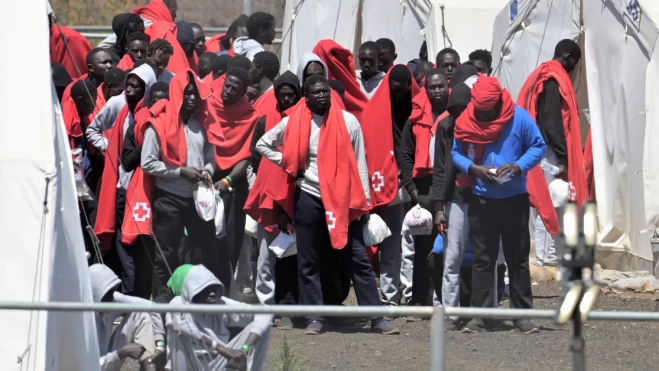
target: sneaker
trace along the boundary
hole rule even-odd
[[[310,323],[309,323],[307,327],[304,332],[304,334],[309,335],[319,335],[323,330],[323,326],[322,322],[318,321],[314,321]]]
[[[488,331],[485,325],[481,319],[475,318],[469,321],[462,330],[462,333],[475,333]]]
[[[528,334],[538,333],[539,331],[538,327],[532,322],[526,319],[523,319],[516,322],[514,328],[515,330],[523,333]]]
[[[457,331],[459,327],[459,320],[457,319],[445,318],[445,330],[446,332],[450,332]]]
[[[277,322],[276,327],[280,330],[292,330],[294,327],[292,321],[290,317],[283,317]]]
[[[377,320],[373,320],[371,324],[371,330],[376,331],[385,335],[396,335],[400,334],[400,330],[394,326],[391,322],[383,319],[379,319]]]
[[[423,318],[415,316],[406,316],[404,318],[406,322],[419,322],[423,320]],[[410,306],[419,307],[422,305],[418,303],[410,305]]]

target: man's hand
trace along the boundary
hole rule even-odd
[[[445,214],[444,211],[437,211],[435,215],[434,222],[437,226],[439,232],[442,236],[446,236],[446,231],[448,227],[447,219]]]
[[[497,176],[501,177],[505,177],[506,176],[510,177],[517,174],[521,174],[521,170],[519,166],[517,164],[513,163],[508,163],[503,165],[497,169]]]
[[[556,178],[561,179],[567,182],[568,177],[567,168],[563,165],[558,165],[559,171],[558,173],[553,176]]]
[[[409,192],[413,205],[417,205],[419,203],[418,200],[418,191],[419,190],[415,189],[410,192]]]
[[[181,177],[187,180],[191,183],[196,183],[204,179],[204,176],[200,170],[196,168],[188,167],[183,167],[180,169],[180,173]]]
[[[481,165],[471,164],[468,170],[469,174],[487,183],[497,183],[496,179],[494,178],[492,173],[488,172],[491,167]]]
[[[218,345],[216,349],[220,355],[229,361],[229,367],[240,370],[246,370],[246,358],[245,354],[242,350],[238,349],[234,349],[222,346],[223,345]],[[239,367],[243,364],[244,362],[244,367]]]
[[[286,234],[290,234],[289,228],[288,227],[290,223],[291,225],[291,220],[286,213],[282,211],[279,215],[277,224],[279,231]]]
[[[158,349],[156,349],[154,355],[150,358],[149,362],[154,365],[155,365],[156,369],[161,370],[159,369],[164,369],[167,360],[164,352]]]
[[[142,345],[135,343],[130,343],[117,350],[118,355],[122,360],[126,358],[139,359],[142,355],[146,349]]]
[[[204,182],[210,186],[213,186],[211,174],[206,170],[202,170],[202,175]]]
[[[368,212],[365,213],[367,214],[362,215],[359,220],[363,224],[367,224],[370,219],[370,213]]]
[[[295,179],[300,180],[298,179],[303,179],[305,175],[305,169],[301,169],[298,171],[297,178]]]
[[[260,90],[258,86],[249,86],[247,89],[246,95],[250,101],[254,100],[258,98],[260,93]]]
[[[220,196],[222,196],[227,193],[229,192],[229,188],[225,182],[221,180],[217,182],[216,182],[214,186],[216,190],[220,193]]]

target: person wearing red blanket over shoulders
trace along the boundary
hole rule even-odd
[[[367,98],[371,99],[385,77],[386,72],[381,71],[377,68],[381,66],[379,61],[380,53],[380,49],[377,43],[372,41],[367,41],[360,46],[358,54],[358,59],[361,70],[356,71],[358,81],[361,89]]]
[[[194,33],[195,41],[195,53],[199,58],[203,53],[207,51],[207,48],[205,44],[206,40],[206,34],[203,28],[200,24],[196,23],[190,23]]]
[[[256,147],[260,154],[282,168],[288,174],[286,182],[269,183],[268,192],[276,199],[287,199],[294,197],[294,212],[301,305],[324,305],[320,274],[320,249],[332,248],[343,251],[345,262],[352,266],[352,277],[357,298],[360,305],[380,306],[374,274],[367,257],[363,239],[363,224],[367,222],[369,193],[366,163],[360,124],[354,116],[340,109],[337,101],[332,98],[328,81],[320,75],[314,75],[306,79],[304,86],[305,101],[297,104],[284,119],[259,140]],[[307,317],[308,323],[305,333],[314,335],[323,332],[323,318],[317,315]],[[388,334],[396,334],[400,332],[390,323],[380,318],[372,321],[372,329]],[[293,189],[294,182],[300,185]]]
[[[176,0],[151,0],[145,5],[134,9],[130,12],[138,15],[142,18],[149,21],[144,23],[147,28],[152,23],[158,21],[164,21],[173,23],[176,19],[178,6]]]
[[[183,51],[187,60],[189,68],[198,74],[198,57],[195,52],[196,43],[195,42],[195,35],[192,26],[188,22],[184,21],[180,21],[176,23],[177,30],[176,35],[177,40]]]
[[[473,86],[471,102],[457,120],[454,130],[455,139],[451,153],[454,164],[462,174],[456,179],[456,186],[463,188],[471,186],[473,193],[469,204],[468,215],[470,230],[469,237],[473,245],[474,260],[472,275],[471,307],[495,307],[495,285],[494,274],[501,241],[510,279],[510,308],[528,309],[533,307],[529,266],[530,239],[528,225],[530,208],[526,177],[529,171],[539,164],[546,147],[536,123],[525,110],[515,105],[509,92],[503,89],[495,77],[480,76]],[[474,318],[464,327],[463,332],[477,332],[487,329],[489,324],[478,318]],[[537,327],[527,319],[515,321],[515,329],[525,333],[537,332]]]
[[[380,279],[383,301],[390,305],[398,305],[400,300],[401,245],[402,241],[401,231],[404,215],[410,198],[399,179],[400,175],[399,169],[400,147],[402,131],[413,110],[413,101],[419,90],[408,67],[404,65],[396,65],[387,73],[380,86],[363,111],[360,122],[363,130],[370,182],[371,208],[376,213],[381,216],[391,231],[391,235],[380,244]]]
[[[448,86],[447,77],[444,71],[440,69],[432,69],[426,76],[426,87],[413,100],[412,114],[402,130],[399,148],[399,159],[401,179],[402,184],[410,195],[413,203],[419,205],[430,212],[434,212],[434,203],[432,190],[434,153],[430,153],[430,147],[434,148],[435,134],[441,121],[448,117],[447,105],[448,101]],[[434,227],[432,233],[428,235],[414,236],[414,251],[412,280],[413,284],[411,300],[408,300],[408,305],[415,305],[432,306],[433,286],[437,286],[435,290],[440,290],[441,282],[436,280],[432,282],[428,267],[428,258],[433,249],[435,239],[438,232]]]
[[[151,41],[148,48],[147,58],[153,62],[156,68],[156,73],[157,81],[169,84],[174,76],[174,74],[167,69],[171,58],[174,52],[174,48],[170,42],[164,39],[159,38]]]
[[[117,67],[125,71],[132,69],[137,61],[147,57],[149,42],[149,38],[143,33],[135,32],[127,36],[126,53],[118,63]]]
[[[50,33],[50,57],[51,63],[54,62],[60,63],[66,69],[70,76],[74,79],[82,77],[86,69],[86,56],[93,48],[86,38],[76,31],[68,27],[53,24],[51,15],[48,16]],[[66,46],[68,43],[70,54]]]
[[[209,143],[207,130],[208,114],[206,99],[209,93],[207,87],[200,83],[192,71],[188,70],[178,74],[172,79],[169,89],[169,100],[157,116],[146,121],[141,157],[141,167],[145,175],[150,175],[155,179],[152,197],[146,199],[150,204],[150,209],[147,203],[137,203],[133,211],[134,220],[149,220],[153,220],[153,231],[162,252],[155,257],[153,296],[165,288],[173,270],[186,262],[181,257],[194,256],[192,264],[203,263],[218,276],[221,272],[217,252],[214,221],[203,221],[197,214],[193,192],[197,189],[199,182],[208,182],[215,169],[215,156],[213,144]],[[188,242],[182,245],[181,240],[184,234],[184,227],[188,233]]]
[[[258,112],[262,103],[270,104],[274,103],[274,95],[273,86],[278,74],[279,74],[280,64],[279,60],[276,54],[269,51],[263,51],[255,54],[250,70],[249,69],[252,87],[256,87],[258,90],[258,95],[253,104],[254,107]]]
[[[539,166],[529,174],[529,192],[532,204],[535,208],[535,233],[536,265],[558,265],[553,236],[558,232],[558,217],[548,190],[548,185],[555,179],[561,179],[570,183],[571,199],[580,204],[588,200],[588,193],[582,148],[577,100],[569,73],[575,68],[581,58],[581,51],[577,43],[565,38],[557,44],[553,59],[541,64],[527,79],[518,96],[518,104],[529,112],[534,117],[547,145],[544,159],[550,164],[558,167],[558,173],[554,175]]]
[[[236,270],[238,260],[243,244],[246,215],[243,209],[247,198],[249,187],[246,172],[251,156],[250,147],[252,135],[258,117],[252,105],[247,101],[246,92],[250,82],[249,72],[241,68],[229,68],[221,92],[215,91],[209,99],[209,113],[213,119],[208,129],[209,133],[209,140],[215,147],[215,162],[216,170],[213,176],[213,181],[224,202],[226,226],[226,236],[220,240],[220,251],[228,256],[232,269],[224,273],[225,276]]]

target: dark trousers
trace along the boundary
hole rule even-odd
[[[222,196],[224,206],[226,235],[220,239],[220,249],[223,250],[222,254],[228,254],[233,272],[235,272],[240,254],[244,237],[246,214],[243,209],[246,202],[249,191],[249,187],[246,175],[245,174],[235,179],[232,187],[233,191]],[[213,178],[214,183],[219,181],[231,172],[229,170],[223,171],[218,169]],[[223,282],[226,286],[228,283]]]
[[[283,305],[293,305],[299,303],[299,294],[298,269],[297,256],[294,255],[277,260],[275,267],[275,303]]]
[[[154,284],[152,290],[153,296],[157,296],[162,287],[165,287],[173,271],[182,264],[203,264],[217,277],[221,280],[220,268],[215,231],[214,221],[203,221],[197,214],[193,197],[186,198],[167,192],[156,187],[154,191],[152,208],[153,212],[153,230],[160,248],[154,262]],[[188,233],[187,243],[183,244],[182,240],[184,233],[184,227]]]
[[[441,293],[441,279],[437,280],[433,280],[434,276],[429,268],[429,260],[435,259],[428,256],[432,250],[438,233],[437,228],[433,225],[432,231],[430,235],[420,235],[414,236],[414,266],[412,278],[412,297],[408,305],[412,305],[433,306],[432,299],[435,285],[432,283],[438,284],[437,288]],[[432,176],[414,179],[417,189],[419,205],[432,214],[434,213],[434,203],[431,190],[432,182]]]
[[[529,200],[528,193],[502,199],[494,199],[473,195],[469,207],[468,218],[470,229],[469,237],[473,245],[474,261],[472,276],[472,290],[471,307],[494,307],[495,289],[497,285],[493,279],[501,239],[509,276],[510,298],[510,307],[515,308],[529,308],[533,307],[529,263],[530,241],[528,224],[529,220]]]
[[[324,305],[323,294],[320,276],[321,256],[320,251],[331,247],[325,211],[321,200],[303,191],[298,190],[295,201],[296,238],[300,296],[300,304],[305,305]],[[349,226],[349,232],[347,245],[341,251],[345,263],[351,267],[351,273],[358,304],[364,306],[381,306],[373,272],[364,246],[362,224],[358,221],[353,221]],[[322,321],[321,316],[309,316],[307,321]]]

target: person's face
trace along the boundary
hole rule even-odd
[[[158,76],[165,71],[168,65],[171,55],[170,53],[164,53],[160,50],[155,50],[149,58],[156,66],[156,72]]]
[[[126,100],[130,102],[137,102],[143,98],[145,93],[145,89],[144,84],[137,76],[132,75],[127,79],[125,91]]]
[[[363,77],[368,78],[374,76],[378,73],[379,55],[379,51],[374,49],[363,49],[359,51],[358,58],[362,72]]]
[[[184,44],[180,44],[187,58],[191,58],[192,57],[195,50],[195,44],[193,43],[182,43]]]
[[[317,74],[318,75],[324,76],[324,68],[322,64],[317,62],[310,62],[307,66],[304,73],[304,79],[306,80],[309,76]]]
[[[563,55],[561,63],[564,68],[568,74],[572,72],[578,64],[579,63],[579,59],[577,59],[566,53],[566,54]]]
[[[261,76],[262,70],[252,63],[250,70],[249,70],[251,82],[253,84],[258,84],[261,79]]]
[[[192,301],[197,304],[214,304],[217,302],[219,291],[219,285],[210,285],[205,288],[199,294],[195,295]]]
[[[169,99],[169,95],[168,92],[164,91],[153,91],[151,94],[151,104],[153,104],[157,102],[162,99]]]
[[[445,77],[440,74],[435,74],[427,77],[425,82],[426,86],[426,94],[432,105],[439,105],[447,101],[448,95],[448,84]]]
[[[191,81],[184,90],[184,95],[181,110],[190,113],[195,113],[200,104],[201,100],[199,92],[196,85]]]
[[[117,288],[115,287],[109,291],[101,298],[101,302],[105,303],[112,302],[113,302],[113,296]]]
[[[236,77],[231,75],[227,75],[223,88],[222,93],[222,99],[225,104],[229,105],[237,103],[246,93],[247,87],[241,80]]]
[[[85,95],[85,96],[78,97],[74,98],[74,100],[76,107],[78,111],[81,115],[89,115],[93,112],[94,108],[94,103],[93,101],[89,99],[89,97]]]
[[[207,61],[203,63],[199,63],[198,66],[199,78],[203,79],[206,76],[211,73],[212,69],[212,62],[208,61]]]
[[[437,62],[437,67],[445,70],[449,80],[451,79],[455,71],[459,66],[459,57],[452,53],[447,53],[440,55],[437,59],[436,64]]]
[[[483,74],[488,75],[491,73],[491,66],[486,62],[482,60],[473,60],[472,63],[476,68],[478,72]]]
[[[387,72],[393,67],[394,62],[397,57],[397,54],[393,53],[391,50],[387,49],[381,49],[379,57],[379,64],[378,69],[386,73]]]
[[[114,62],[110,54],[106,51],[102,51],[95,54],[92,60],[92,63],[88,65],[88,71],[90,75],[100,80],[102,80],[106,72],[114,66]]]
[[[123,91],[124,87],[122,83],[114,83],[112,84],[104,84],[102,89],[106,100],[114,96],[120,95]]]
[[[273,41],[275,38],[275,31],[274,24],[271,24],[268,28],[260,30],[263,36],[263,43],[266,44],[271,45]]]
[[[501,98],[498,102],[492,109],[485,111],[474,110],[474,116],[476,120],[483,122],[490,122],[496,119],[499,115],[502,105],[502,101]]]
[[[195,51],[197,55],[198,56],[199,56],[206,51],[206,44],[205,46],[206,37],[205,33],[203,29],[197,27],[193,27],[193,30],[195,38]]]
[[[176,1],[170,1],[168,7],[170,13],[173,20],[175,21],[177,16],[177,5]]]
[[[148,45],[146,41],[139,40],[135,40],[128,43],[127,46],[127,52],[134,63],[138,61],[146,57],[147,49]]]
[[[318,82],[308,88],[305,94],[306,101],[312,111],[317,112],[323,112],[330,108],[330,88],[328,83]]]
[[[279,105],[282,111],[286,110],[296,104],[299,99],[297,93],[293,87],[287,84],[282,84],[284,85],[279,86],[276,92],[276,98]]]
[[[390,80],[389,85],[390,83],[390,95],[392,103],[399,103],[408,95],[410,86],[410,82],[408,81],[403,82],[395,81]]]

